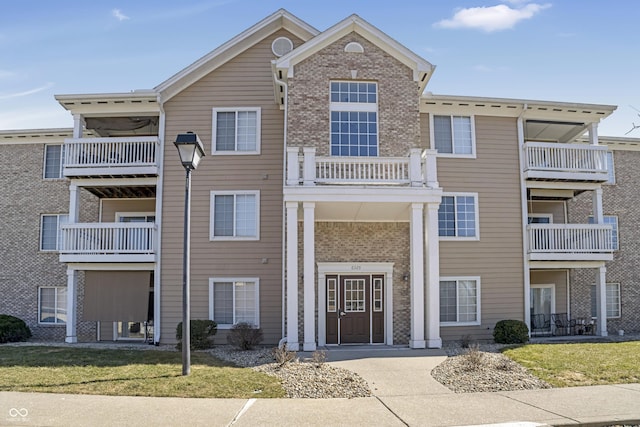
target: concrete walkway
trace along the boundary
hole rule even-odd
[[[432,379],[428,372],[446,357],[442,351],[388,348],[377,350],[352,348],[348,350],[329,350],[328,355],[329,363],[355,371],[370,383],[374,397],[353,399],[199,399],[124,397],[0,392],[0,426],[206,426],[357,426],[361,425],[384,426],[454,426],[505,423],[519,426],[588,424],[594,426],[623,422],[640,424],[640,384],[619,385],[508,392],[455,394]]]

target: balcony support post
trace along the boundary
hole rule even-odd
[[[596,123],[592,123],[588,125],[588,133],[589,143],[592,145],[599,145],[598,137],[598,133],[597,128],[598,130],[598,124]]]
[[[604,224],[603,215],[603,201],[602,199],[603,195],[603,191],[601,187],[594,189],[592,198],[593,208],[592,206],[594,222],[596,224]]]
[[[410,150],[409,161],[409,169],[410,185],[413,187],[422,187],[423,181],[421,166],[421,156],[420,149],[415,148]]]
[[[299,351],[298,312],[298,289],[299,285],[298,276],[298,202],[286,202],[286,319],[287,349],[291,351]]]
[[[299,173],[300,169],[299,162],[299,147],[287,147],[287,172],[286,185],[291,186],[295,186],[299,185]]]
[[[316,178],[316,158],[315,160],[316,151],[315,147],[304,147],[303,150],[304,157],[303,164],[303,182],[305,186],[314,186]]]
[[[426,182],[426,186],[430,188],[438,188],[439,184],[437,178],[437,150],[428,149],[423,152],[424,162],[424,170],[423,174]]]
[[[67,302],[66,334],[65,343],[77,343],[77,308],[76,310],[77,302],[77,271],[69,268],[67,270]]]
[[[74,224],[78,222],[79,210],[79,193],[77,185],[72,182],[69,186],[69,194],[70,192],[69,202],[68,223]]]
[[[303,351],[316,351],[315,324],[315,238],[315,203],[306,201],[303,205],[303,270],[304,279],[303,277],[304,333]]]
[[[426,317],[426,346],[429,348],[442,348],[442,340],[440,334],[440,314],[439,297],[440,293],[439,248],[439,241],[438,218],[439,203],[429,203],[426,205],[425,228],[425,243],[426,289],[426,294],[425,303],[427,312]]]
[[[606,267],[603,266],[597,269],[596,280],[596,292],[597,324],[597,334],[600,336],[608,336],[607,326],[606,305]]]
[[[73,133],[73,138],[82,138],[83,135],[84,119],[81,114],[74,114],[73,117],[74,122]]]

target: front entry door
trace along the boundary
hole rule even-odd
[[[384,342],[384,325],[383,276],[371,275],[344,275],[340,276],[327,276],[327,344],[348,344],[357,343],[364,344]]]

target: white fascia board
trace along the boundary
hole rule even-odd
[[[351,32],[356,32],[410,68],[414,70],[414,79],[419,80],[422,73],[431,74],[435,67],[430,63],[405,47],[366,21],[354,14],[336,24],[318,35],[314,38],[280,58],[276,62],[276,68],[286,70],[288,78],[293,76],[293,66],[307,58]]]
[[[134,177],[132,178],[114,178],[104,179],[100,178],[82,179],[72,179],[71,181],[79,187],[98,187],[121,186],[153,186],[157,185],[158,177]]]
[[[290,32],[303,40],[307,40],[316,35],[319,31],[282,8],[251,27],[237,35],[209,53],[160,84],[153,89],[161,94],[162,102],[165,102],[187,87],[262,40],[268,35],[282,28]]]
[[[299,187],[284,188],[284,201],[311,202],[337,202],[378,203],[440,203],[442,195],[442,189],[418,188],[414,187],[396,188],[369,187],[365,188],[353,187],[348,188],[323,186],[313,186],[307,187],[301,186]]]
[[[49,143],[54,144],[62,144],[64,139],[71,138],[73,134],[73,129],[69,128],[55,128],[53,129],[38,129],[16,130],[0,130],[0,145],[36,144],[45,144]]]
[[[122,93],[84,94],[60,94],[54,96],[61,106],[73,114],[89,115],[96,117],[101,115],[106,116],[129,114],[158,114],[160,110],[157,100],[158,96],[156,92],[147,90]]]

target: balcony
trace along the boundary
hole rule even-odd
[[[608,178],[606,156],[607,146],[533,142],[526,142],[524,147],[525,155],[524,173],[526,180],[551,181],[607,182]]]
[[[608,224],[529,224],[527,228],[528,236],[528,248],[529,260],[534,261],[609,261],[613,259],[612,225]]]
[[[298,147],[288,147],[287,152],[287,178],[286,183],[288,187],[305,186],[378,186],[423,187],[438,188],[435,150],[428,150],[412,149],[407,157],[346,157],[316,156],[315,148],[304,148],[302,157]]]
[[[137,176],[158,176],[158,154],[159,138],[155,136],[143,136],[139,137],[82,138],[66,139],[64,146],[64,176],[68,177]]]
[[[61,224],[61,239],[60,262],[155,262],[157,228],[154,223],[140,222],[136,223],[83,223]]]

